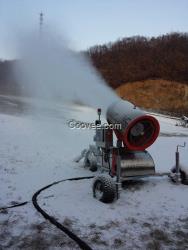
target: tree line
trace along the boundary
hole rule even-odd
[[[17,83],[13,68],[16,61],[12,60],[0,60],[0,94],[12,94],[12,95],[16,94],[16,95],[20,93],[19,88],[20,90],[19,86],[18,81]]]
[[[160,78],[168,80],[179,81],[184,83],[188,83],[188,33],[173,33],[155,37],[149,38],[141,36],[137,36],[120,39],[115,42],[102,45],[97,45],[90,48],[87,52],[91,59],[93,64],[99,71],[107,82],[114,88],[126,83],[127,82],[131,82],[149,79],[155,79]]]

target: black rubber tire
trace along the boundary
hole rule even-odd
[[[187,185],[188,185],[188,177],[185,172],[181,169],[180,170],[180,176],[182,184]]]
[[[85,164],[86,168],[87,166],[91,172],[96,172],[98,169],[96,165],[92,165],[89,159],[87,159]]]
[[[116,186],[114,181],[109,177],[108,177],[101,175],[102,176],[98,176],[94,179],[93,186],[93,196],[102,202],[107,203],[112,203],[114,200],[116,196]],[[99,191],[101,192],[101,196],[99,199],[96,194],[98,190]]]
[[[185,185],[188,185],[188,177],[186,173],[184,173],[186,172],[182,170],[180,166],[180,173],[181,183]],[[176,168],[174,166],[172,170],[171,169],[172,173],[174,173],[176,172]]]
[[[91,165],[89,169],[91,172],[96,172],[98,169],[96,165]]]

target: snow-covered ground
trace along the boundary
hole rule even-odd
[[[35,113],[31,115],[29,110],[34,107],[30,99],[30,107],[26,109],[22,107],[25,100],[0,96],[1,107],[0,122],[0,188],[1,192],[0,199],[0,208],[17,202],[30,201],[26,206],[0,211],[0,249],[78,249],[76,245],[60,231],[45,221],[32,205],[31,200],[33,193],[42,187],[57,180],[71,177],[92,175],[90,171],[84,169],[72,160],[92,142],[94,130],[84,130],[70,129],[67,124],[68,119],[73,119],[92,123],[96,117],[96,112],[89,108],[74,105],[70,106],[40,103],[35,106]],[[73,182],[68,181],[52,187],[42,193],[39,197],[39,203],[49,213],[65,224],[86,241],[95,250],[110,249],[188,249],[188,186],[172,184],[167,177],[151,177],[135,182],[129,182],[124,186],[119,200],[111,204],[104,204],[99,202],[92,197],[92,180],[85,180]],[[161,128],[161,135],[149,150],[155,162],[157,172],[167,172],[175,163],[176,144],[188,143],[188,129],[175,126],[177,120],[157,115]],[[180,150],[181,165],[188,166],[188,146]]]

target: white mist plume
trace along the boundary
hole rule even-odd
[[[17,68],[17,75],[24,91],[24,94],[43,100],[69,102],[80,102],[89,106],[95,107],[100,107],[105,111],[108,106],[118,98],[114,92],[110,89],[92,66],[88,58],[81,53],[72,51],[66,46],[65,41],[60,39],[55,35],[50,32],[44,32],[41,34],[31,34],[21,41],[20,45],[20,55],[21,59]]]

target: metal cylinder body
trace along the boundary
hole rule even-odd
[[[146,114],[138,108],[137,108],[131,103],[127,101],[119,100],[121,101],[116,102],[109,106],[106,116],[108,123],[113,124],[115,128],[117,124],[121,124],[121,129],[113,129],[118,139],[123,141],[124,145],[130,150],[143,150],[152,145],[158,136],[160,128],[159,123],[156,118]]]

